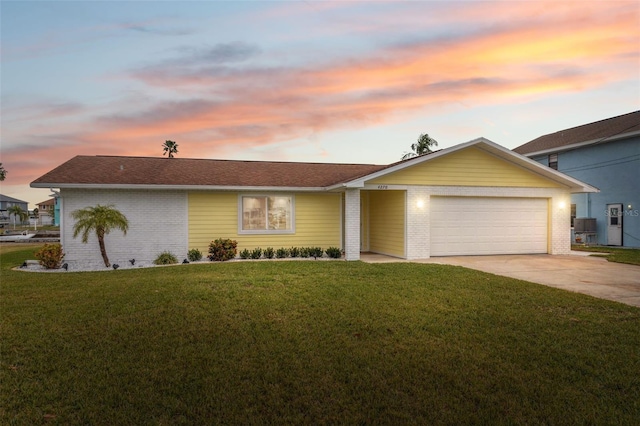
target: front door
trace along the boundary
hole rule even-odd
[[[607,245],[620,246],[622,245],[622,221],[623,217],[622,212],[622,204],[607,204]]]

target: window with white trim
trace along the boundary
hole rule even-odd
[[[550,154],[548,157],[548,167],[549,167],[555,170],[558,170],[558,154]]]
[[[290,195],[240,195],[239,200],[239,233],[266,233],[273,234],[294,232],[294,197]]]

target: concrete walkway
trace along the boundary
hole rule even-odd
[[[586,256],[581,252],[574,252],[570,255],[515,255],[437,257],[428,259],[411,261],[415,263],[430,263],[454,265],[528,281],[562,289],[581,293],[634,306],[640,307],[640,266],[609,262],[603,258]],[[375,254],[363,253],[361,259],[365,262],[375,263],[394,262],[406,262],[406,260]]]

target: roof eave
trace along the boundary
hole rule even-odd
[[[89,184],[67,183],[31,183],[29,187],[36,188],[49,188],[72,189],[119,189],[172,190],[196,190],[219,191],[259,191],[282,192],[326,192],[326,187],[296,187],[262,186],[234,186],[212,185],[165,185],[143,184]]]

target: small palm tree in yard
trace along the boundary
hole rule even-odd
[[[13,205],[6,210],[9,215],[13,215],[14,228],[15,230],[16,222],[16,218],[19,218],[20,224],[28,218],[28,213],[22,209],[19,205]]]
[[[94,231],[98,239],[101,254],[106,267],[110,267],[110,263],[106,251],[104,237],[107,234],[113,229],[121,229],[125,235],[128,229],[128,221],[126,217],[112,205],[103,206],[99,204],[94,207],[88,207],[73,211],[71,215],[76,222],[74,226],[74,238],[82,234],[82,243],[87,243],[89,234]]]

